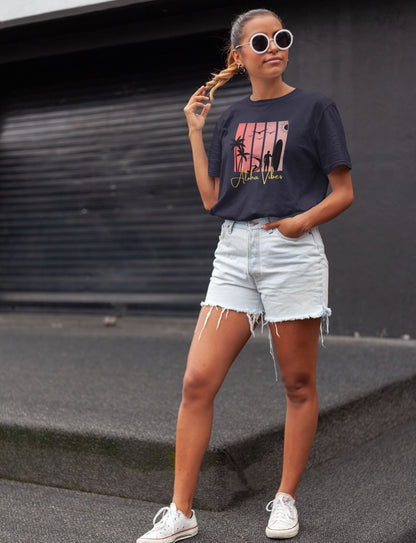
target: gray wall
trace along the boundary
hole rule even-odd
[[[415,110],[416,84],[414,55],[416,50],[416,10],[414,2],[368,2],[320,5],[319,10],[299,12],[288,10],[283,15],[296,38],[285,80],[298,87],[319,90],[335,99],[343,117],[353,163],[352,175],[355,188],[355,202],[347,212],[322,228],[330,261],[330,300],[333,311],[332,330],[337,333],[352,333],[357,331],[363,335],[400,336],[405,333],[415,337],[415,243],[416,189],[413,168],[415,157]]]

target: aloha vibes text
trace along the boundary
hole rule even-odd
[[[258,175],[258,171],[254,170],[250,170],[246,171],[241,170],[239,176],[231,178],[231,184],[233,188],[239,188],[240,184],[244,184],[248,181],[256,181],[261,180],[264,185],[268,182],[272,180],[278,181],[283,180],[283,176],[280,172],[275,174],[273,167],[272,167],[267,171],[261,171],[261,175],[262,176]]]

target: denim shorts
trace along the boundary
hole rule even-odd
[[[277,229],[263,230],[260,225],[277,220],[271,216],[246,222],[227,220],[223,223],[215,255],[212,274],[205,299],[200,305],[214,307],[246,313],[252,323],[261,319],[266,323],[274,323],[311,318],[322,318],[327,324],[331,311],[328,307],[328,264],[322,239],[317,226],[297,238],[287,238]]]

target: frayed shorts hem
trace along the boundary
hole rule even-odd
[[[225,306],[222,304],[212,303],[208,301],[203,301],[199,304],[203,307],[209,306],[210,307],[220,309],[224,312],[233,311],[239,313],[244,313],[251,316],[256,316],[261,319],[264,324],[285,322],[290,321],[313,319],[317,318],[328,319],[332,313],[331,309],[327,307],[323,307],[319,310],[315,312],[306,314],[290,315],[280,316],[276,318],[270,317],[266,319],[263,310],[253,311],[250,309],[245,309]]]
[[[321,319],[321,340],[323,344],[323,334],[329,334],[329,318],[332,313],[331,309],[327,307],[323,307],[319,310],[313,313],[308,314],[285,316],[281,316],[275,319],[270,317],[266,319],[265,316],[264,311],[252,311],[248,309],[244,309],[233,307],[226,307],[221,304],[214,304],[207,301],[201,301],[201,307],[210,307],[209,311],[199,337],[201,336],[210,317],[214,308],[221,311],[216,328],[218,329],[224,314],[227,318],[229,311],[246,314],[249,322],[251,334],[254,336],[254,330],[256,325],[261,321],[261,330],[268,324],[272,324],[276,325],[280,323],[294,321],[300,321],[310,319]]]

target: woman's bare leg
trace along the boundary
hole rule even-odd
[[[194,493],[202,460],[208,445],[211,433],[213,416],[213,404],[215,396],[221,386],[232,363],[250,337],[250,328],[247,314],[232,311],[224,312],[218,330],[217,326],[221,313],[221,308],[213,308],[210,316],[200,337],[200,334],[211,307],[205,306],[201,310],[189,354],[183,384],[183,394],[178,416],[176,439],[175,476],[173,502],[185,515],[190,516]]]
[[[286,392],[287,406],[284,440],[284,451],[282,476],[279,491],[290,494],[295,498],[298,484],[306,464],[316,431],[318,416],[318,399],[316,387],[316,369],[321,319],[307,319],[278,323],[278,337],[274,323],[270,325],[277,358]]]

